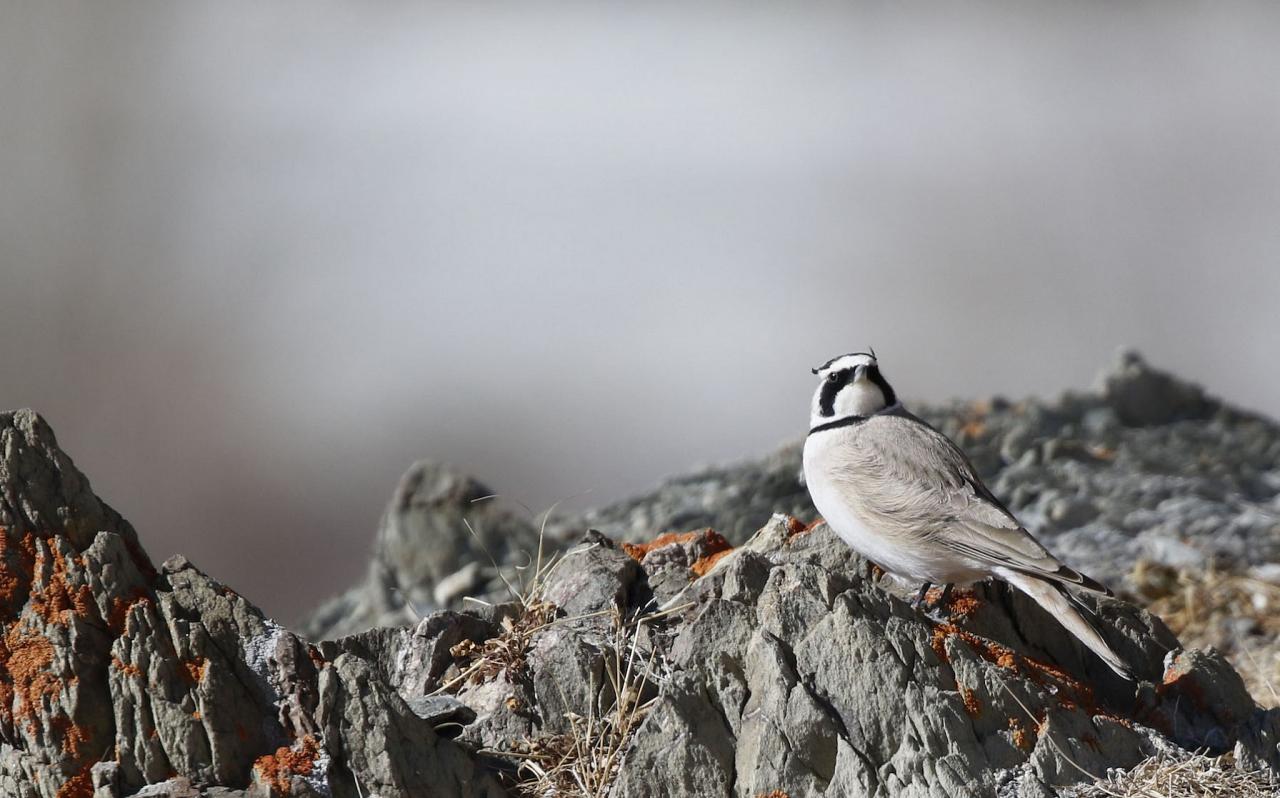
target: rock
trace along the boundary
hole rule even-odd
[[[1200,388],[1150,368],[1136,356],[1125,356],[1103,375],[1096,393],[1065,393],[1056,400],[990,401],[910,405],[923,419],[952,435],[975,463],[989,486],[1054,553],[1117,590],[1136,590],[1126,579],[1137,560],[1145,558],[1168,564],[1214,561],[1223,567],[1245,569],[1280,560],[1280,429],[1275,422],[1225,406],[1205,396]],[[816,516],[801,481],[800,444],[790,444],[763,458],[671,478],[649,493],[575,516],[553,518],[549,526],[550,552],[594,527],[613,540],[634,543],[661,535],[711,527],[730,544],[742,544],[777,511],[809,522]],[[370,580],[361,588],[316,616],[304,629],[322,636],[362,630],[373,622],[406,624],[413,620],[382,585]],[[660,604],[682,588],[684,564],[670,558],[665,569],[649,569],[648,583]],[[432,587],[424,583],[414,594],[429,608]],[[475,590],[492,599],[492,582]],[[369,613],[373,596],[382,596],[377,612]],[[671,550],[662,557],[685,557]]]
[[[132,528],[92,494],[88,482],[58,448],[52,432],[34,412],[0,413],[0,679],[0,794],[33,798],[218,795],[355,795],[358,782],[368,795],[409,796],[446,784],[456,796],[505,795],[493,776],[462,749],[436,734],[430,722],[416,715],[381,674],[387,666],[340,651],[331,659],[266,617],[242,597],[177,556],[157,570],[142,551]],[[417,661],[435,663],[425,650]],[[455,634],[469,632],[461,621]]]
[[[1215,650],[1185,650],[1157,618],[1122,600],[1093,599],[1104,635],[1140,676],[1137,684],[1124,682],[1029,599],[1002,584],[979,584],[928,618],[813,517],[799,474],[798,446],[757,461],[672,479],[647,496],[552,522],[542,571],[515,573],[539,546],[533,525],[480,498],[487,488],[443,467],[419,463],[405,476],[382,523],[377,557],[365,581],[320,611],[307,627],[327,639],[314,644],[269,619],[244,598],[179,556],[155,569],[126,521],[96,498],[37,415],[23,410],[0,418],[0,795],[39,798],[202,795],[229,798],[546,794],[576,791],[579,779],[612,796],[949,795],[1052,796],[1089,773],[1128,767],[1153,753],[1187,749],[1228,752],[1250,767],[1280,770],[1280,710],[1260,711],[1227,660]],[[1280,555],[1280,427],[1218,403],[1129,359],[1100,394],[1066,394],[1055,402],[952,402],[919,411],[962,444],[999,496],[1065,560],[1121,589],[1136,557],[1195,564],[1210,560],[1267,578]],[[489,603],[460,603],[472,591]]]
[[[613,540],[637,542],[665,532],[681,532],[710,527],[732,542],[741,542],[755,532],[776,512],[811,518],[813,513],[807,490],[801,482],[800,446],[797,442],[759,459],[738,465],[710,467],[691,474],[669,479],[650,493],[587,512],[579,517],[558,520],[551,528],[559,535],[565,529],[597,528]]]
[[[1133,664],[1143,681],[1137,688],[1115,676],[1030,600],[1002,585],[984,585],[952,606],[950,621],[934,622],[864,576],[866,569],[824,525],[802,534],[795,523],[779,516],[705,579],[713,584],[677,632],[669,659],[673,672],[637,735],[614,786],[612,796],[790,795],[982,795],[1012,789],[1019,794],[1046,794],[1085,778],[1073,762],[1092,772],[1133,765],[1162,743],[1224,751],[1241,742],[1273,768],[1280,764],[1256,731],[1270,722],[1218,654],[1181,650],[1160,620],[1127,603],[1104,599],[1098,607],[1110,644]],[[730,575],[756,567],[762,555],[770,564],[765,585],[758,594],[730,585]]]
[[[1138,353],[1124,349],[1118,354],[1115,367],[1102,378],[1103,396],[1114,409],[1122,423],[1134,426],[1143,426],[1165,424],[1178,420],[1206,418],[1215,408],[1198,386],[1178,380],[1168,373],[1152,369]]]
[[[613,610],[622,610],[634,603],[631,599],[642,573],[639,564],[610,539],[591,529],[578,545],[566,553],[563,559],[548,576],[543,598],[571,616],[609,613]]]
[[[1071,529],[1082,526],[1097,516],[1097,509],[1090,499],[1082,497],[1064,497],[1053,500],[1049,505],[1047,515],[1049,520],[1057,527],[1063,529]]]
[[[335,638],[382,626],[399,626],[418,621],[424,614],[443,607],[458,608],[463,595],[490,595],[503,589],[495,571],[488,567],[492,561],[502,565],[525,562],[537,548],[537,533],[529,522],[507,511],[484,484],[439,464],[420,460],[404,474],[385,512],[377,536],[376,550],[365,581],[325,604],[303,626],[303,633],[312,638]],[[476,589],[493,582],[493,589]]]

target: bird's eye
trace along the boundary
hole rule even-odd
[[[830,372],[826,377],[827,381],[834,383],[839,379],[839,372]]]

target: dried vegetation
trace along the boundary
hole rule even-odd
[[[1222,570],[1210,565],[1203,569],[1181,569],[1141,562],[1134,567],[1130,580],[1138,589],[1137,601],[1162,618],[1189,649],[1213,647],[1223,652],[1240,673],[1255,700],[1264,707],[1280,706],[1280,584],[1254,574]]]
[[[606,795],[617,773],[629,741],[656,699],[662,663],[655,647],[645,647],[644,625],[662,616],[652,615],[628,621],[615,612],[612,617],[613,641],[605,666],[606,684],[593,686],[594,701],[585,715],[569,714],[570,731],[564,734],[542,735],[528,740],[501,754],[520,760],[519,779],[514,786],[517,794],[531,798],[599,798]]]
[[[465,640],[450,649],[457,672],[441,684],[435,692],[455,692],[469,685],[518,676],[526,667],[526,658],[538,633],[560,624],[572,624],[608,614],[611,638],[605,647],[604,680],[589,691],[594,699],[584,714],[568,713],[569,733],[542,733],[487,754],[517,763],[511,786],[514,794],[539,798],[599,798],[606,795],[618,771],[630,740],[655,700],[666,662],[654,644],[653,625],[687,606],[625,618],[616,608],[611,612],[569,616],[545,598],[545,588],[565,556],[544,557],[546,519],[544,515],[537,551],[528,568],[517,568],[514,581],[492,563],[514,601],[516,612],[502,619],[498,635],[481,642]],[[476,541],[484,541],[471,529]]]
[[[1096,783],[1076,788],[1068,793],[1072,798],[1273,798],[1280,793],[1280,783],[1264,772],[1243,770],[1230,755],[1211,757],[1201,754],[1187,754],[1179,756],[1165,754],[1153,757],[1126,771],[1115,771]]]

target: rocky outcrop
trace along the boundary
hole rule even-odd
[[[1053,795],[1062,787],[1130,766],[1168,745],[1224,751],[1235,747],[1241,760],[1279,767],[1280,712],[1257,709],[1236,673],[1214,652],[1184,651],[1159,620],[1128,603],[1104,599],[1098,607],[1111,645],[1133,664],[1142,682],[1136,685],[1119,679],[1026,597],[1001,585],[986,585],[952,600],[937,618],[924,614],[867,576],[868,568],[822,525],[809,532],[793,520],[779,516],[680,596],[690,603],[670,648],[671,672],[633,743],[614,790],[614,796],[880,795],[884,796]]]
[[[558,518],[540,553],[536,526],[487,499],[488,489],[439,465],[419,464],[402,480],[380,529],[379,553],[366,581],[330,604],[311,624],[327,641],[297,636],[179,556],[155,569],[128,524],[95,496],[37,415],[22,411],[0,415],[0,795],[39,798],[499,795],[724,796],[1046,796],[1156,754],[1229,751],[1247,767],[1280,772],[1280,711],[1259,709],[1222,654],[1184,649],[1159,619],[1122,600],[1100,599],[1097,607],[1109,644],[1131,663],[1140,681],[1123,682],[1030,600],[998,583],[953,594],[945,606],[917,609],[811,516],[790,448],[764,461],[674,480],[649,496],[576,518]],[[1280,434],[1273,423],[1221,405],[1128,357],[1105,381],[1102,392],[1042,402],[955,404],[929,411],[929,418],[963,443],[1003,496],[1075,565],[1121,577],[1134,557],[1209,557],[1251,568],[1275,557]]]
[[[4,633],[0,651],[0,794],[21,798],[106,798],[137,793],[143,795],[174,795],[201,790],[210,795],[358,795],[421,795],[443,783],[452,795],[497,796],[504,792],[460,747],[436,734],[429,719],[420,717],[377,674],[377,663],[339,651],[330,657],[268,619],[238,594],[176,557],[157,570],[142,551],[132,528],[91,492],[89,484],[57,446],[51,429],[33,412],[0,414],[0,610]]]
[[[1280,425],[1207,397],[1199,387],[1152,368],[1133,352],[1123,352],[1099,377],[1095,392],[1065,394],[1057,399],[958,401],[933,405],[912,405],[913,410],[961,444],[995,493],[1058,555],[1116,589],[1140,595],[1142,586],[1128,580],[1138,560],[1178,568],[1212,561],[1220,567],[1247,569],[1280,561]],[[417,611],[460,606],[463,594],[499,601],[510,599],[486,553],[464,526],[463,518],[476,517],[477,528],[495,531],[490,550],[497,561],[527,563],[538,544],[532,523],[493,504],[477,505],[466,499],[405,499],[419,491],[429,497],[485,495],[486,487],[460,491],[434,487],[471,482],[440,467],[419,465],[410,471],[387,509],[378,539],[393,541],[394,557],[377,552],[368,578],[315,614],[302,631],[316,637],[339,636],[379,625],[401,625],[417,618],[400,596],[411,593]],[[799,442],[757,460],[709,469],[670,479],[649,493],[575,516],[553,518],[546,532],[549,547],[565,547],[586,528],[596,528],[614,540],[636,542],[664,533],[711,527],[733,544],[741,544],[778,512],[809,521],[816,517],[802,480]],[[422,568],[414,563],[427,552],[443,560],[438,568]]]

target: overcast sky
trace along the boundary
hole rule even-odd
[[[623,4],[425,6],[416,2],[99,4],[6,4],[0,26],[0,406],[40,409],[100,494],[134,523],[155,560],[179,551],[288,622],[362,574],[378,516],[402,469],[421,456],[452,462],[535,508],[590,490],[577,504],[605,502],[696,464],[757,454],[804,431],[812,367],[834,354],[872,344],[901,395],[920,398],[1041,394],[1086,385],[1122,344],[1249,407],[1280,415],[1280,46],[1280,5],[1048,5],[950,8]]]

